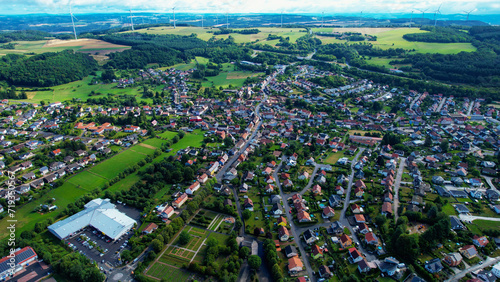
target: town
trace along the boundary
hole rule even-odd
[[[186,280],[211,276],[227,281],[467,281],[473,277],[482,281],[495,281],[500,275],[500,211],[497,168],[500,125],[497,104],[485,99],[447,96],[378,84],[368,79],[359,79],[298,62],[287,65],[277,65],[266,75],[237,89],[201,89],[192,79],[195,70],[149,69],[135,71],[109,82],[94,80],[93,84],[112,84],[119,88],[143,87],[144,96],[154,97],[156,103],[150,104],[125,97],[91,97],[87,101],[71,100],[46,104],[2,100],[0,139],[3,188],[0,192],[0,212],[7,217],[8,175],[15,174],[15,199],[21,239],[15,277],[44,277],[52,271],[48,265],[70,252],[79,253],[98,265],[98,271],[112,281],[136,279],[159,281],[166,275]],[[0,261],[1,280],[12,276],[7,257]],[[64,261],[52,267],[60,268]]]

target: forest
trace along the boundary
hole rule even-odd
[[[87,76],[93,71],[97,69],[97,63],[89,54],[77,53],[71,50],[66,50],[57,53],[53,52],[40,54],[30,57],[19,55],[10,54],[3,57],[0,61],[0,80],[4,80],[14,85],[31,86],[40,86],[44,87],[58,85],[82,79]]]
[[[257,34],[261,31],[258,29],[243,29],[239,30],[223,28],[219,28],[221,29],[218,31],[214,31],[213,34],[216,35],[228,34],[232,33],[243,34]]]

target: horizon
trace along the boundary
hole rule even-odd
[[[179,13],[194,13],[209,14],[214,13],[245,14],[278,14],[282,12],[289,14],[328,14],[409,14],[412,10],[418,14],[420,10],[427,10],[426,13],[433,14],[439,9],[442,15],[464,14],[464,11],[472,11],[472,15],[485,15],[500,14],[500,4],[493,0],[484,0],[473,2],[458,0],[444,2],[405,0],[394,0],[382,2],[355,0],[348,3],[343,3],[321,0],[311,2],[296,0],[275,0],[271,1],[259,0],[250,1],[244,0],[235,1],[221,0],[206,2],[193,0],[175,1],[147,0],[109,0],[104,3],[97,0],[21,0],[13,2],[8,0],[0,0],[0,4],[3,8],[3,15],[58,14],[69,13],[70,6],[74,14],[111,13],[125,13],[131,10],[137,13],[169,13],[174,6]]]

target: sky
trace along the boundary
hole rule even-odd
[[[368,14],[373,13],[409,13],[413,11],[428,9],[427,13],[433,13],[442,4],[440,10],[442,14],[455,14],[473,10],[473,14],[500,14],[500,0],[477,0],[473,1],[463,0],[455,0],[446,2],[422,0],[351,0],[347,1],[333,0],[185,0],[181,1],[167,0],[0,0],[0,14],[16,14],[47,13],[60,14],[67,13],[71,5],[74,13],[94,13],[99,12],[103,13],[124,12],[131,9],[135,12],[169,12],[172,7],[176,7],[176,11],[182,13],[276,13],[314,13],[337,14],[364,13]]]

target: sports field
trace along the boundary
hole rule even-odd
[[[141,160],[145,159],[148,155],[152,155],[154,153],[154,149],[147,148],[139,145],[136,145],[131,148],[123,152],[118,154],[111,158],[97,165],[89,171],[93,173],[101,176],[107,179],[112,179],[122,172],[128,167],[132,166],[136,164]]]

